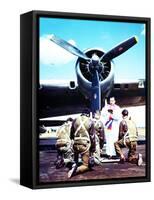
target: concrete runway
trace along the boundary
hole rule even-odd
[[[69,170],[68,168],[64,167],[60,169],[56,169],[54,163],[56,159],[56,151],[52,150],[41,150],[40,153],[39,164],[40,162],[40,174],[39,179],[40,183],[44,183],[61,182],[85,180],[98,180],[118,178],[139,177],[145,177],[146,173],[146,167],[145,162],[144,162],[142,166],[137,166],[137,165],[126,162],[124,164],[116,163],[104,163],[100,166],[94,166],[93,170],[75,176],[70,179],[67,178],[67,174]],[[137,152],[142,153],[143,157],[143,161],[144,161],[145,161],[145,145],[142,144],[137,146]],[[125,154],[127,154],[127,150],[126,148],[122,149],[124,150]]]

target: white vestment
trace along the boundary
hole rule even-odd
[[[116,155],[115,146],[114,148],[114,143],[118,140],[119,130],[119,123],[121,119],[121,111],[119,106],[115,105],[106,105],[102,110],[102,112],[103,122],[105,126],[105,130],[106,146],[106,154],[110,156],[114,156]],[[113,114],[111,114],[107,111],[110,109],[114,110],[113,111]]]

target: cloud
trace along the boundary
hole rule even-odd
[[[66,64],[73,60],[74,60],[75,56],[68,52],[64,49],[59,46],[50,40],[51,36],[52,35],[45,35],[41,37],[40,38],[40,62],[45,65],[53,65]],[[75,46],[76,44],[77,43],[73,40],[71,39],[67,41],[69,42],[69,43]]]
[[[71,39],[67,41],[74,46],[76,46],[76,42],[74,40]]]
[[[145,25],[143,25],[141,33],[141,35],[145,36]]]

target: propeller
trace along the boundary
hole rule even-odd
[[[99,75],[97,70],[94,70],[92,76],[92,86],[91,101],[91,110],[93,114],[98,110],[100,110],[101,106],[101,93],[99,79]]]
[[[84,64],[85,70],[86,71],[88,70],[89,74],[90,72],[92,77],[91,82],[92,82],[91,87],[92,90],[91,95],[91,110],[93,114],[98,110],[102,109],[101,108],[101,96],[100,81],[98,80],[103,80],[106,75],[105,76],[104,68],[106,67],[106,63],[120,55],[126,51],[137,43],[137,38],[136,36],[132,37],[125,41],[121,43],[106,53],[101,57],[97,57],[99,56],[97,54],[93,54],[91,58],[90,58],[76,47],[64,40],[57,37],[58,36],[52,35],[50,39],[52,41],[69,52],[76,56],[85,60],[86,62],[86,64]],[[102,75],[104,72],[104,78]]]
[[[121,43],[109,51],[103,55],[100,59],[102,62],[106,62],[111,60],[115,58],[123,53],[133,46],[138,42],[138,40],[136,36],[132,37],[125,41]]]
[[[76,47],[66,41],[62,39],[57,37],[58,36],[52,35],[50,39],[52,41],[63,48],[68,51],[74,55],[84,59],[85,60],[90,60],[90,58],[89,58],[81,51]]]

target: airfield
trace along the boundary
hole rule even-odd
[[[127,162],[123,164],[121,164],[118,162],[112,162],[102,163],[102,165],[94,166],[93,170],[92,171],[88,171],[82,174],[77,175],[73,177],[70,179],[67,178],[67,174],[69,170],[68,168],[64,167],[60,169],[56,169],[54,163],[56,159],[56,150],[55,152],[50,150],[46,150],[44,151],[40,151],[40,182],[44,183],[48,182],[71,181],[87,180],[110,179],[118,178],[139,177],[145,177],[145,167],[146,167],[145,163],[144,161],[142,165],[143,166],[139,166]],[[145,162],[145,145],[139,145],[137,149],[138,152],[142,153],[143,157],[143,159]],[[125,152],[126,154],[126,150],[125,148]]]
[[[57,153],[57,152],[54,146],[56,139],[55,131],[47,133],[41,135],[40,137],[39,154],[40,174],[39,178],[40,183],[58,182],[60,181],[61,182],[85,180],[96,180],[119,179],[131,177],[144,177],[146,176],[145,151],[146,146],[145,143],[145,128],[138,128],[139,134],[138,140],[137,153],[141,153],[143,157],[143,162],[142,166],[137,166],[137,165],[126,162],[123,164],[119,163],[119,161],[115,160],[108,160],[110,159],[105,160],[105,162],[100,165],[95,165],[93,169],[93,170],[85,172],[85,173],[74,176],[70,179],[68,179],[67,174],[69,170],[66,166],[60,169],[56,169],[54,163],[56,159]],[[125,147],[123,150],[126,155],[127,155],[127,150]],[[105,144],[104,146],[104,153],[105,151]]]

